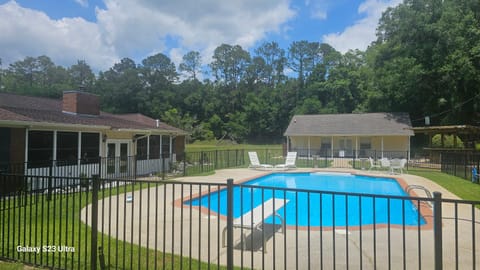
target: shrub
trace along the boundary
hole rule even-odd
[[[454,146],[454,136],[456,135],[444,135],[444,143],[443,147],[449,148],[453,148]],[[441,135],[439,134],[437,134],[432,137],[432,146],[435,147],[442,147],[441,139]],[[464,148],[464,145],[462,140],[457,136],[456,137],[457,143],[457,147],[455,148]]]

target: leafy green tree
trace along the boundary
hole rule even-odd
[[[195,51],[190,51],[182,57],[182,62],[179,66],[179,70],[188,74],[188,79],[193,80],[197,80],[197,76],[201,71],[201,57],[199,52]]]
[[[56,66],[48,56],[40,56],[36,58],[32,57],[27,57],[23,60],[12,63],[6,71],[4,78],[4,86],[6,91],[16,92],[21,94],[36,95],[54,97],[59,97],[64,89],[69,87],[69,81],[66,69],[60,66]]]
[[[285,56],[285,50],[281,48],[277,42],[271,41],[273,42],[266,42],[261,45],[255,49],[256,56],[263,59],[265,67],[264,68],[264,78],[267,84],[271,86],[275,86],[283,81],[285,77],[284,72],[285,65],[287,60]]]
[[[375,76],[372,83],[375,100],[368,102],[374,107],[383,104],[392,109],[401,109],[409,112],[414,119],[427,115],[432,115],[432,123],[437,124],[462,123],[476,123],[480,117],[476,112],[480,101],[475,98],[479,93],[479,48],[478,41],[480,37],[479,24],[480,5],[478,1],[464,0],[455,1],[451,0],[440,1],[432,0],[405,0],[402,4],[387,10],[383,15],[379,23],[376,44],[370,48],[374,56],[373,67]]]
[[[84,60],[79,60],[76,64],[72,65],[68,70],[68,73],[70,77],[70,84],[76,87],[82,88],[88,90],[92,90],[93,87],[95,82],[95,76],[90,67]]]
[[[100,72],[98,80],[94,91],[101,96],[102,106],[104,110],[116,113],[132,113],[136,112],[145,113],[148,115],[157,116],[161,114],[153,115],[147,111],[142,103],[149,97],[149,95],[143,96],[143,84],[141,80],[140,72],[133,60],[128,58],[123,58],[119,63],[115,63],[108,71]]]
[[[213,60],[210,65],[210,66],[217,81],[231,87],[236,88],[238,85],[244,78],[247,72],[247,68],[250,63],[250,54],[246,51],[239,45],[233,45],[223,44],[214,50]]]
[[[175,65],[165,54],[159,53],[152,56],[150,56],[142,60],[141,70],[146,79],[148,83],[152,86],[159,84],[171,83],[175,82],[178,78],[178,74]]]
[[[246,123],[246,115],[244,112],[238,111],[236,112],[232,112],[227,115],[226,116],[228,120],[225,125],[225,129],[230,138],[232,138],[237,141],[241,142],[245,140],[248,133],[248,129]]]
[[[319,43],[315,42],[309,42],[305,40],[300,41],[294,41],[290,46],[288,50],[288,60],[287,65],[294,71],[298,73],[298,77],[297,78],[300,83],[300,85],[302,88],[306,79],[312,71],[314,67],[319,61],[318,55]]]

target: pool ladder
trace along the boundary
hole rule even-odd
[[[409,195],[410,195],[410,191],[417,189],[418,190],[423,190],[428,198],[433,198],[431,192],[426,188],[420,185],[408,185],[405,189],[406,193]],[[431,207],[432,207],[432,203],[431,202],[427,202],[427,204]]]

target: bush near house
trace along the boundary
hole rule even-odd
[[[432,137],[432,146],[434,147],[438,147],[453,148],[455,147],[454,143],[455,135],[444,135],[444,143],[442,147],[442,144],[441,135],[439,134],[437,134]],[[464,148],[464,144],[462,140],[457,136],[456,137],[457,144],[456,148]]]

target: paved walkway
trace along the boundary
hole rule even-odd
[[[216,171],[215,175],[177,178],[174,180],[188,185],[160,185],[127,194],[133,196],[133,202],[125,202],[123,195],[105,199],[103,209],[99,209],[99,216],[111,221],[108,227],[99,225],[100,229],[116,238],[137,244],[169,253],[181,254],[215,264],[226,265],[226,250],[222,244],[222,230],[226,225],[225,218],[207,210],[182,205],[181,201],[200,193],[214,190],[218,188],[217,184],[225,184],[227,178],[233,178],[236,183],[265,174],[270,172],[245,169],[227,169]],[[260,239],[267,236],[266,253],[262,252],[262,241],[247,241],[247,249],[242,248],[240,230],[235,230],[234,238],[236,242],[234,253],[236,265],[255,268],[275,269],[306,269],[309,263],[311,269],[319,269],[321,261],[324,269],[332,269],[334,262],[337,269],[353,268],[358,270],[360,261],[364,269],[373,269],[375,265],[380,269],[388,269],[389,260],[393,269],[402,269],[405,262],[407,269],[418,269],[418,255],[420,251],[422,269],[434,269],[433,230],[409,228],[405,230],[397,226],[376,228],[375,232],[372,228],[356,229],[319,230],[312,228],[312,230],[289,228],[285,234],[275,233],[273,226],[265,226],[263,234],[256,232],[251,239]],[[443,208],[444,217],[443,224],[444,269],[455,269],[455,246],[458,246],[460,269],[472,268],[472,232],[471,213],[475,213],[476,219],[480,221],[479,210],[457,204],[458,228],[458,243],[455,242],[455,205],[446,203]],[[440,191],[443,198],[458,199],[455,195],[425,178],[407,174],[403,174],[397,177],[407,185],[421,185],[432,191]],[[350,169],[315,169],[315,171],[331,171],[350,172],[378,176],[391,176],[380,172],[356,171]],[[480,246],[480,226],[477,222],[474,227],[476,244]],[[480,267],[480,249],[476,249],[477,267]],[[86,209],[82,209],[82,219],[86,220]],[[211,183],[211,185],[197,185],[193,183]],[[417,190],[418,196],[426,196]],[[421,251],[417,248],[420,242]]]

